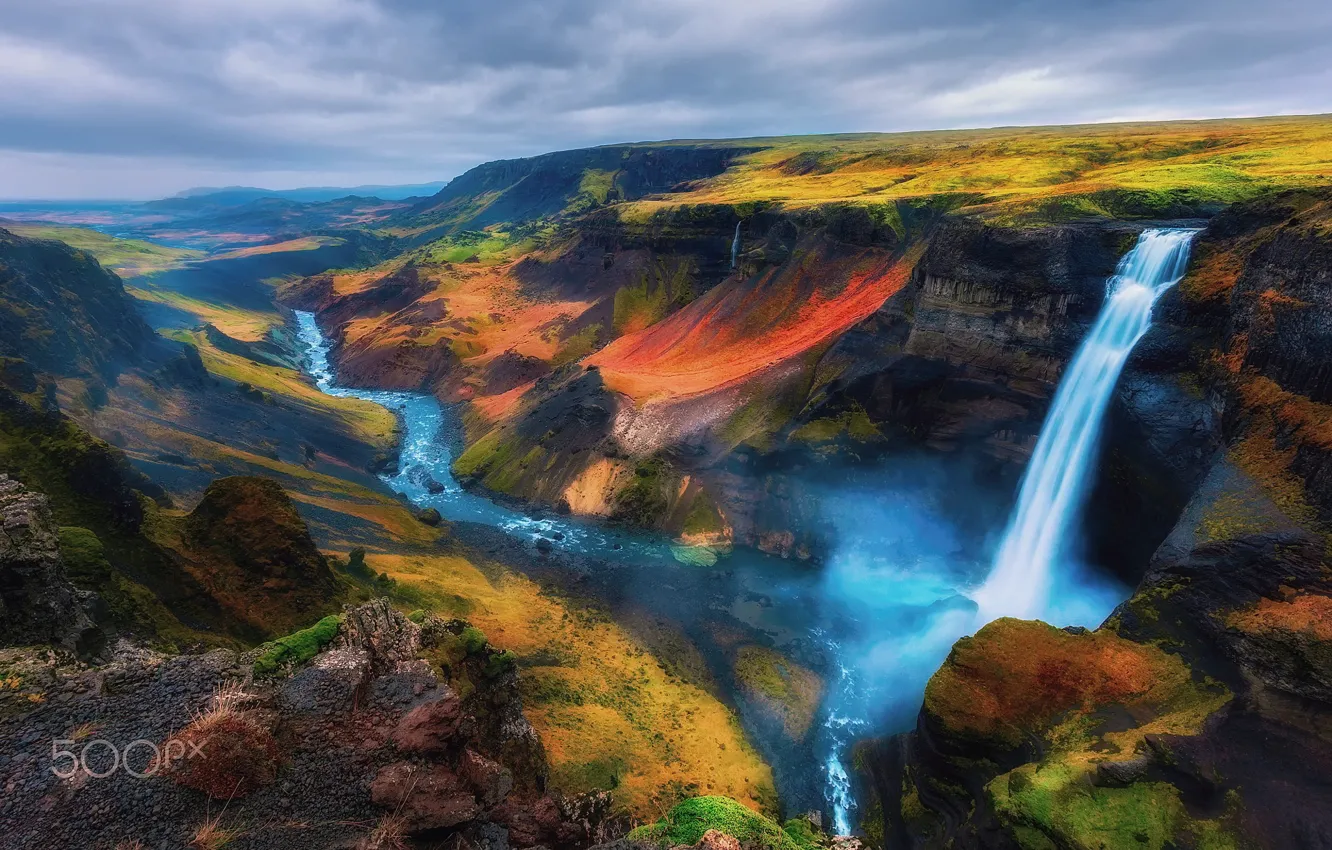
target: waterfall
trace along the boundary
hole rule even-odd
[[[736,227],[731,248],[731,269],[734,270],[738,264],[738,258],[741,242],[740,238],[741,228],[741,224],[738,220]]]
[[[1046,611],[1056,564],[1065,555],[1070,531],[1077,526],[1096,455],[1098,439],[1106,409],[1121,372],[1132,349],[1149,328],[1153,305],[1186,271],[1194,229],[1150,229],[1143,232],[1134,248],[1122,258],[1114,276],[1108,280],[1106,300],[1092,329],[1079,348],[1059,386],[1023,480],[1018,500],[990,575],[974,597],[979,607],[979,626],[999,617],[1040,618]]]

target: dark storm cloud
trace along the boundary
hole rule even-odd
[[[0,195],[162,193],[184,182],[353,182],[446,178],[481,160],[619,140],[897,129],[1323,111],[1332,109],[1332,74],[1325,47],[1332,42],[1332,5],[1323,0],[1197,3],[1192,0],[1031,0],[1019,3],[876,0],[484,0],[100,0],[0,0]]]

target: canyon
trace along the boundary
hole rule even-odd
[[[233,248],[120,282],[87,254],[1,231],[4,472],[51,499],[60,545],[33,561],[64,564],[73,586],[58,600],[68,663],[138,670],[119,637],[205,659],[190,699],[259,662],[251,654],[342,610],[335,650],[378,651],[352,624],[382,595],[421,622],[383,613],[427,661],[436,690],[494,681],[546,752],[514,762],[491,729],[423,761],[436,809],[413,811],[418,839],[525,845],[582,846],[601,841],[701,840],[680,825],[693,809],[740,819],[758,846],[816,845],[819,824],[877,847],[1318,847],[1327,824],[1328,568],[1332,199],[1327,118],[1161,125],[614,146],[480,165],[429,198],[392,201],[365,217],[308,224],[323,208],[252,218],[269,241],[241,256]],[[1050,624],[1005,616],[948,634],[929,632],[931,618],[973,612],[1058,390],[1109,296],[1106,282],[1146,230],[1188,229],[1194,254],[1178,284],[1163,290],[1106,403],[1101,439],[1088,454],[1087,505],[1054,567],[1093,575],[1108,603]],[[421,697],[384,702],[414,672],[369,671],[376,748],[358,761],[357,818],[412,797],[392,788],[390,731]],[[256,706],[304,764],[311,737],[358,716],[341,703],[322,727],[282,700],[302,677],[332,676],[335,659],[311,653],[256,690]],[[526,783],[511,799],[465,777],[465,750]],[[15,655],[3,664],[70,694],[80,673]],[[476,623],[494,644],[450,660],[429,655]],[[743,820],[717,794],[788,822]],[[1306,766],[1287,776],[1266,747]],[[5,722],[45,710],[10,702]],[[511,647],[514,670],[483,672]],[[92,620],[112,640],[90,645]]]

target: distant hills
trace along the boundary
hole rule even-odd
[[[208,206],[238,206],[261,199],[273,198],[305,203],[330,201],[350,196],[379,198],[385,200],[399,200],[411,197],[422,197],[435,194],[446,185],[447,180],[420,184],[384,185],[364,185],[352,187],[308,187],[285,190],[273,190],[254,187],[198,187],[185,190],[169,198],[150,202],[149,206],[178,209]]]

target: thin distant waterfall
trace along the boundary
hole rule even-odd
[[[734,270],[738,265],[738,256],[741,244],[740,234],[741,232],[741,223],[737,221],[731,249],[731,269]]]
[[[1047,607],[1055,566],[1066,551],[1070,531],[1077,527],[1096,456],[1096,449],[1105,411],[1130,352],[1150,326],[1152,308],[1159,297],[1185,274],[1195,230],[1177,229],[1152,229],[1145,231],[1108,281],[1106,301],[1089,335],[1081,345],[1060,384],[1021,485],[1018,502],[990,575],[974,597],[979,607],[979,626],[999,617],[1041,618]]]

